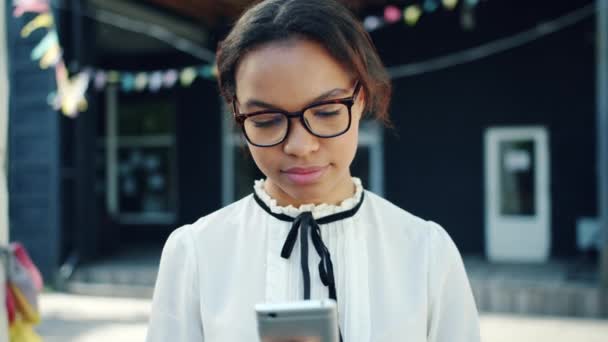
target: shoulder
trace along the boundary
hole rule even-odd
[[[399,207],[385,199],[366,190],[366,194],[371,218],[378,221],[376,225],[383,228],[377,233],[386,235],[386,239],[391,243],[399,244],[403,248],[402,242],[406,241],[413,249],[423,253],[428,257],[430,263],[438,268],[449,268],[462,263],[462,258],[456,245],[444,227],[434,221],[421,218]]]
[[[374,220],[381,221],[376,223],[387,233],[392,233],[393,236],[403,236],[410,240],[414,240],[418,243],[422,243],[432,249],[446,247],[449,249],[455,248],[454,243],[445,229],[439,224],[433,221],[422,218],[367,190],[365,193],[367,203],[368,213]]]
[[[193,240],[198,243],[197,239],[216,234],[228,234],[244,222],[246,217],[251,216],[254,201],[252,195],[249,195],[231,204],[219,209],[200,218],[194,222],[180,227],[173,231],[167,240],[167,244],[175,240],[177,241],[185,239]]]
[[[391,227],[402,230],[407,230],[413,232],[417,232],[426,233],[430,235],[446,233],[441,226],[433,221],[424,219],[394,204],[386,199],[375,194],[369,191],[365,191],[365,194],[369,212],[375,216],[376,216]]]
[[[196,222],[182,226],[171,232],[164,245],[161,257],[161,267],[164,269],[190,269],[197,268],[198,261],[207,253],[216,252],[226,247],[229,242],[233,240],[238,231],[239,222],[247,222],[241,218],[248,215],[246,211],[250,211],[252,199],[250,195],[236,202],[198,219]]]
[[[192,224],[194,230],[201,230],[208,226],[218,222],[226,223],[235,222],[235,219],[239,218],[251,210],[254,202],[252,193],[235,202],[219,209],[200,218]]]
[[[370,208],[375,212],[387,220],[404,223],[410,225],[419,225],[424,224],[425,220],[403,209],[384,198],[379,196],[372,192],[366,190],[365,192],[366,200]]]

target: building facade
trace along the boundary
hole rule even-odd
[[[446,56],[510,37],[589,5],[591,1],[546,1],[536,3],[487,1],[475,8],[474,27],[463,28],[461,12],[438,11],[411,27],[398,22],[370,32],[382,58],[393,75],[394,97],[389,111],[395,128],[384,128],[371,121],[363,124],[359,151],[352,172],[362,178],[365,186],[410,212],[443,225],[464,254],[484,255],[493,260],[542,262],[549,259],[578,256],[577,229],[584,220],[596,216],[595,133],[595,35],[592,14],[552,34],[541,35],[528,43],[448,68],[399,76],[400,67]],[[177,227],[197,219],[250,192],[253,179],[261,177],[220,99],[214,80],[198,79],[188,87],[175,86],[154,91],[125,91],[119,84],[88,92],[89,108],[75,119],[61,117],[47,103],[48,94],[55,89],[54,72],[42,71],[28,56],[40,36],[19,37],[19,32],[29,17],[13,18],[7,2],[10,82],[9,175],[11,239],[23,241],[47,278],[53,278],[65,261],[83,263],[121,250],[145,247],[160,249],[167,235]],[[107,10],[132,20],[162,27],[212,50],[228,29],[227,21],[221,18],[208,25],[195,20],[176,4],[93,1],[57,2],[57,7],[68,6],[70,11],[58,11],[60,34],[66,60],[74,70],[92,65],[105,70],[150,71],[196,65],[200,60],[152,38],[92,19]],[[380,12],[384,2],[371,2],[358,13],[361,17]]]

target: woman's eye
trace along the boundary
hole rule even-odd
[[[317,111],[315,112],[315,116],[323,117],[327,117],[334,116],[340,114],[340,110],[334,110],[332,111]]]
[[[260,120],[252,119],[252,121],[255,127],[260,128],[266,128],[275,126],[280,124],[281,123],[281,119],[280,118],[276,118],[274,119]]]

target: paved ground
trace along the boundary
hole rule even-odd
[[[108,341],[116,342],[129,341],[144,341],[150,307],[150,300],[79,296],[78,295],[54,294],[45,294],[41,297],[40,304],[42,312],[42,321],[37,330],[46,342],[91,342]]]
[[[150,304],[150,300],[140,299],[126,299],[79,296],[53,293],[42,295],[41,306],[43,313],[43,321],[38,329],[45,342],[93,342],[103,341],[122,342],[143,341],[145,334]],[[527,317],[507,315],[492,315],[484,314],[481,318],[481,326],[483,342],[541,342],[545,341],[558,342],[608,342],[608,320],[598,320],[540,317]]]
[[[569,318],[536,317],[505,315],[489,315],[485,314],[481,316],[481,330],[483,342],[558,342],[604,342],[608,341],[608,320],[573,319]]]

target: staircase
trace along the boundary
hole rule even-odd
[[[502,264],[490,263],[481,257],[465,256],[464,261],[479,312],[508,313],[532,315],[566,316],[596,318],[607,317],[608,307],[605,303],[602,307],[598,287],[597,266],[593,264],[574,260],[551,261],[543,264]],[[156,277],[160,254],[159,250],[139,250],[125,253],[106,260],[87,265],[80,266],[66,285],[68,292],[91,295],[142,298],[151,298]]]

